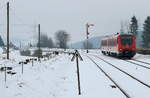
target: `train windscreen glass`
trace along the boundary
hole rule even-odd
[[[121,44],[125,46],[131,46],[133,42],[132,41],[132,36],[130,35],[122,35],[120,36],[121,42]]]

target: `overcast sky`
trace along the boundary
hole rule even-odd
[[[17,40],[24,39],[33,40],[37,34],[36,31],[35,25],[39,24],[40,22],[41,26],[41,32],[46,33],[51,37],[54,38],[54,33],[59,30],[66,30],[71,36],[71,43],[85,39],[85,24],[87,23],[91,23],[95,25],[94,27],[89,28],[90,33],[90,37],[95,36],[104,35],[115,34],[115,33],[120,31],[120,22],[130,20],[130,18],[134,15],[137,17],[141,25],[142,25],[146,17],[150,15],[150,5],[149,7],[150,1],[148,0],[10,0],[10,8],[11,6],[10,15],[11,19],[10,17],[11,24],[28,24],[26,25],[15,25],[10,27],[11,31],[9,31],[13,34],[11,35],[12,39],[19,39]],[[6,8],[5,4],[7,0],[0,0],[0,24],[2,24],[0,28],[0,33],[3,37],[7,37],[5,36],[6,28],[5,26],[6,22]]]

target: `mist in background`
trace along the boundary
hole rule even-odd
[[[89,27],[90,37],[107,35],[114,34],[120,31],[120,22],[123,21],[130,21],[131,17],[134,15],[137,17],[139,24],[140,27],[143,27],[143,23],[146,18],[146,17],[150,15],[149,11],[150,7],[149,5],[150,1],[148,0],[93,0],[9,0],[10,2],[10,40],[19,43],[17,42],[28,43],[35,43],[37,38],[37,24],[41,24],[41,32],[46,34],[54,39],[54,33],[58,31],[59,30],[64,30],[68,32],[70,34],[71,38],[70,43],[72,43],[86,39],[86,29],[85,24],[87,23],[91,23],[95,25],[94,27]],[[6,39],[6,4],[8,0],[0,0],[0,34],[5,41]]]

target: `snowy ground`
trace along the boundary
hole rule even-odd
[[[81,94],[79,97],[78,92],[77,80],[76,67],[76,63],[71,61],[72,56],[70,56],[67,54],[61,54],[57,56],[53,56],[50,60],[45,60],[47,61],[42,60],[42,62],[34,62],[34,66],[30,63],[26,65],[24,65],[24,72],[22,75],[21,70],[21,66],[17,63],[19,62],[31,57],[20,56],[18,51],[12,51],[10,55],[11,60],[6,60],[4,59],[5,55],[0,56],[0,66],[16,66],[18,67],[14,67],[13,71],[18,73],[15,75],[7,75],[7,80],[5,83],[4,78],[4,72],[0,72],[0,94],[1,98],[70,98],[122,98],[126,98],[122,92],[117,88],[113,88],[110,86],[114,85],[94,64],[93,62],[89,60],[84,51],[80,51],[82,58],[83,56],[83,61],[79,62],[80,69],[81,89]],[[149,79],[150,70],[137,66],[134,65],[118,59],[102,55],[100,51],[98,50],[94,50],[90,51],[89,56],[107,72],[130,96],[132,98],[150,98],[150,88],[147,87],[134,80],[128,76],[95,57],[90,54],[92,54],[96,55],[104,59],[136,77],[146,83],[150,85],[150,77]],[[137,54],[134,58],[135,59],[141,60],[146,62],[150,62],[150,56]],[[150,68],[150,65],[145,65],[149,66]]]

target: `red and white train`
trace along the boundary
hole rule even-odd
[[[105,54],[119,57],[125,57],[132,58],[136,53],[136,39],[134,35],[130,34],[121,34],[117,33],[117,34],[112,36],[108,36],[103,39],[102,38],[101,45],[101,50],[104,55],[107,55]]]

